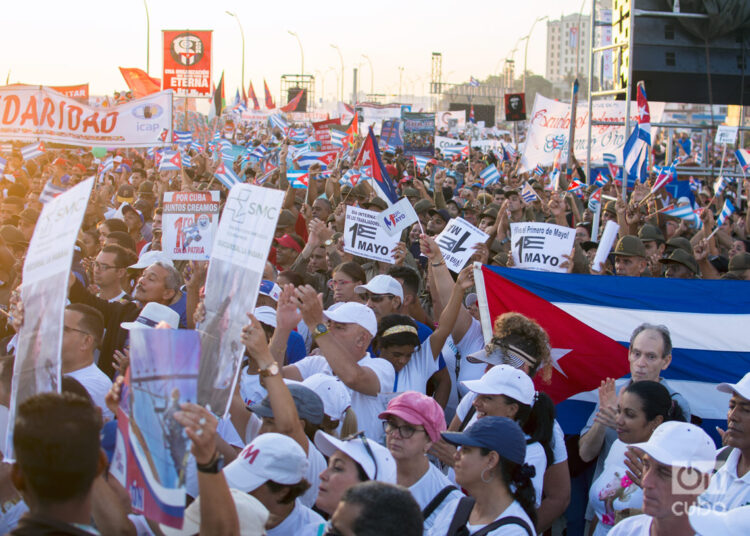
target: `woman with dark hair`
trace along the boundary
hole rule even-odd
[[[535,534],[534,526],[536,522],[535,493],[531,479],[535,470],[524,463],[527,446],[523,432],[517,423],[506,417],[489,417],[480,419],[462,432],[448,432],[441,434],[444,440],[458,447],[455,457],[456,482],[470,495],[459,500],[455,508],[445,509],[435,522],[428,536],[452,536],[458,533],[488,536],[531,536]]]
[[[338,265],[333,271],[331,279],[329,280],[328,285],[333,294],[333,302],[338,303],[352,301],[362,303],[362,296],[355,292],[355,287],[366,284],[366,274],[360,265],[355,262],[346,262]]]
[[[612,415],[616,422],[618,439],[614,442],[604,462],[603,471],[590,487],[589,502],[596,516],[592,521],[589,534],[600,536],[607,534],[616,523],[630,514],[629,509],[640,510],[643,499],[642,489],[626,475],[625,453],[629,444],[646,442],[657,427],[664,422],[673,420],[684,421],[684,415],[679,405],[675,403],[666,387],[658,382],[644,380],[632,383],[621,391],[617,404],[616,415]],[[608,380],[600,390],[600,398],[614,393],[614,380]],[[602,405],[602,411],[611,411],[608,405]]]

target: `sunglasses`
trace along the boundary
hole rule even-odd
[[[379,294],[365,293],[364,295],[365,301],[371,301],[374,303],[378,303],[382,302],[385,298],[393,298],[394,296],[390,294]]]
[[[377,480],[378,472],[378,465],[373,451],[370,446],[366,437],[364,431],[360,431],[343,439],[346,441],[350,441],[355,440],[358,438],[360,439],[367,453],[371,459],[373,463],[375,470],[372,480]]]

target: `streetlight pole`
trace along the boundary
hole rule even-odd
[[[244,32],[239,18],[236,13],[230,12],[231,11],[226,11],[227,14],[235,18],[238,24],[241,34],[242,50],[241,59],[242,57],[241,76],[241,87],[245,87],[244,86],[245,77],[244,79],[245,60],[245,43]]]
[[[335,49],[338,53],[340,59],[341,67],[340,91],[340,99],[343,103],[344,97],[344,86],[343,88],[344,81],[344,62],[342,53],[339,47],[334,44],[330,44],[331,47]]]
[[[401,99],[402,95],[402,83],[404,67],[402,66],[398,66],[399,72],[399,99]]]
[[[150,75],[150,21],[147,0],[143,0],[146,13],[147,31],[146,40],[147,56],[146,73]]]
[[[288,29],[288,33],[296,38],[297,41],[300,49],[301,57],[301,72],[300,74],[304,75],[304,54],[302,44],[298,34]]]
[[[373,95],[374,93],[374,81],[373,66],[371,60],[368,56],[363,54],[362,57],[367,60],[369,65],[371,77],[371,89],[370,94]]]
[[[531,35],[536,24],[536,23],[549,18],[547,15],[540,17],[536,18],[530,29],[529,33],[526,37],[526,42],[524,56],[523,84],[523,94],[526,90],[526,80],[527,62],[528,48],[530,40]]]

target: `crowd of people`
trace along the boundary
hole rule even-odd
[[[492,319],[492,339],[483,336],[472,266],[453,274],[447,266],[435,238],[453,217],[462,217],[490,235],[470,260],[512,268],[511,222],[549,222],[575,229],[575,244],[566,262],[569,273],[615,276],[750,280],[750,226],[742,193],[750,191],[750,181],[729,183],[718,193],[702,182],[694,195],[702,226],[660,212],[674,200],[661,191],[649,197],[650,183],[632,185],[624,201],[621,181],[609,180],[603,188],[599,219],[587,204],[594,187],[568,192],[564,179],[556,191],[544,175],[520,171],[517,159],[504,152],[471,150],[468,157],[436,155],[424,168],[399,151],[383,153],[384,166],[401,197],[408,199],[420,220],[405,231],[389,263],[356,257],[344,250],[342,239],[348,205],[379,212],[389,207],[366,181],[341,184],[363,138],[326,170],[313,164],[307,189],[291,188],[285,173],[294,166],[289,141],[278,128],[239,126],[232,141],[253,148],[262,145],[278,155],[278,168],[268,175],[265,162],[238,157],[232,164],[241,180],[286,192],[256,303],[241,334],[245,352],[227,416],[188,402],[171,415],[191,443],[184,480],[188,497],[182,530],[158,524],[134,509],[127,487],[108,475],[117,436],[116,417],[129,363],[128,330],[161,327],[202,330],[208,261],[174,261],[162,249],[162,203],[164,192],[220,190],[223,203],[228,191],[212,175],[220,160],[209,150],[188,149],[192,167],[161,172],[146,150],[117,150],[113,170],[99,173],[99,160],[86,150],[50,149],[34,160],[24,160],[17,147],[8,152],[0,206],[0,305],[3,311],[0,351],[0,444],[4,446],[18,331],[27,321],[19,290],[25,255],[45,201],[94,174],[97,178],[75,248],[63,328],[61,392],[35,395],[18,406],[13,437],[15,462],[0,465],[0,532],[14,534],[106,534],[431,535],[526,535],[572,531],[584,521],[565,517],[572,496],[570,459],[595,466],[588,494],[585,535],[739,534],[750,530],[750,374],[717,388],[731,396],[721,446],[691,421],[691,402],[661,376],[673,361],[669,326],[644,323],[633,331],[628,350],[631,377],[618,393],[613,378],[602,379],[597,406],[580,434],[563,434],[552,399],[543,391],[553,368],[548,334],[535,320],[511,311]],[[603,228],[610,219],[620,224],[616,244],[599,270],[591,266]],[[483,187],[479,173],[494,165],[503,177],[495,186]],[[734,199],[737,210],[715,227],[726,197]],[[675,477],[688,473],[699,485],[675,489]],[[568,178],[587,182],[577,163]],[[537,195],[525,202],[521,189],[527,184]]]

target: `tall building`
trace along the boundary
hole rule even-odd
[[[587,15],[571,14],[554,21],[547,21],[547,49],[545,78],[554,83],[564,81],[568,76],[576,75],[576,50],[579,56],[578,74],[584,74],[588,73],[589,58],[588,51],[590,17]]]

